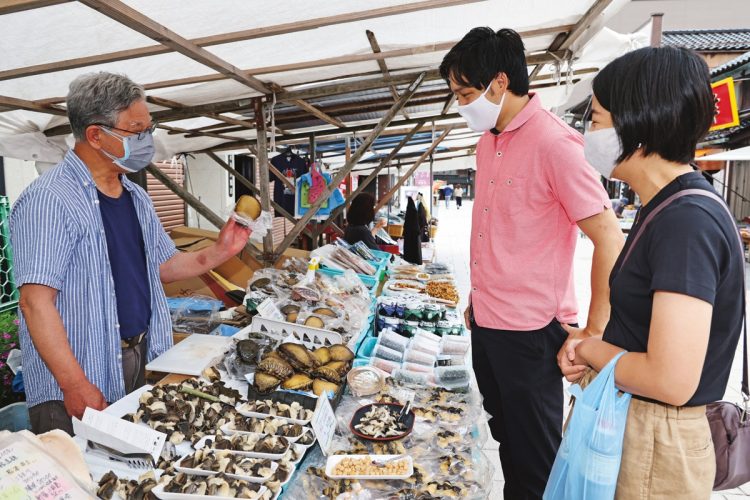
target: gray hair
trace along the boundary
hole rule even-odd
[[[73,134],[77,141],[85,140],[85,129],[92,124],[101,124],[112,127],[116,124],[119,113],[127,108],[136,101],[146,99],[143,87],[135,83],[124,75],[102,72],[80,75],[70,85],[66,100],[68,116]]]

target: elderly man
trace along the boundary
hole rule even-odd
[[[11,215],[11,241],[14,249],[16,281],[20,289],[20,333],[27,398],[33,431],[38,433],[58,428],[72,434],[71,416],[81,417],[86,407],[102,410],[144,383],[144,364],[172,346],[170,318],[162,283],[200,275],[238,253],[248,240],[250,230],[230,221],[223,227],[215,244],[197,253],[179,253],[162,227],[146,192],[122,175],[143,170],[154,158],[153,125],[145,100],[143,88],[120,74],[100,73],[81,76],[71,83],[66,105],[76,144],[57,166],[32,183],[17,200]]]

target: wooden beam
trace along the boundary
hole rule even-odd
[[[312,115],[322,120],[327,123],[331,124],[337,127],[342,128],[347,127],[344,123],[337,119],[327,114],[304,100],[300,99],[297,99],[290,101],[295,105]]]
[[[260,193],[260,201],[262,210],[269,211],[271,206],[270,200],[269,183],[269,171],[268,167],[269,163],[267,153],[267,133],[262,98],[256,98],[254,102],[254,111],[256,119],[257,141],[257,156],[259,176],[258,181]],[[263,238],[263,245],[264,261],[268,262],[272,260],[273,248],[273,236],[272,231],[268,231],[267,235]]]
[[[171,133],[186,134],[192,134],[191,130],[170,126],[161,124],[157,124],[157,128],[169,131]],[[220,134],[206,131],[202,132],[197,132],[197,134],[203,136],[216,138],[224,140],[236,140],[237,137],[225,135]]]
[[[446,114],[450,108],[455,102],[457,98],[455,94],[451,92],[451,93],[446,100],[445,104],[442,109],[441,114]]]
[[[3,0],[0,4],[0,15],[8,14],[55,5],[69,2],[71,0]]]
[[[485,0],[426,0],[398,5],[304,20],[295,21],[272,26],[268,26],[186,40],[194,45],[200,47],[231,43],[316,29],[322,27],[414,12],[465,4]],[[63,61],[58,61],[0,72],[0,80],[48,73],[130,59],[168,53],[171,47],[155,45]],[[63,3],[59,0],[40,0],[35,2],[28,0],[10,0],[11,4],[42,4]],[[105,0],[100,1],[110,3]]]
[[[385,82],[389,84],[388,86],[395,103],[399,97],[398,89],[392,84],[390,84],[391,76],[386,63],[384,59],[378,59],[377,63],[383,75]],[[370,44],[373,53],[377,54],[382,52],[374,32],[366,29],[366,35]],[[406,119],[410,119],[408,115],[403,109],[401,113]]]
[[[236,119],[231,117],[227,117],[217,113],[205,112],[200,115],[230,124],[254,130],[256,125],[252,122]],[[146,101],[164,107],[175,109],[183,109],[187,107],[184,104],[174,101],[154,96],[147,96]]]
[[[254,77],[244,73],[234,66],[191,41],[170,30],[118,0],[79,0],[80,2],[126,26],[184,55],[189,58],[205,65],[224,75],[261,93],[269,93],[269,89],[266,84]]]
[[[62,116],[67,116],[67,112],[65,108],[50,104],[42,104],[34,101],[5,96],[0,96],[0,108],[18,109]]]
[[[328,220],[326,220],[318,230],[316,237],[323,232],[333,219],[342,213],[355,197],[362,193],[367,186],[378,177],[379,172],[390,164],[399,152],[427,122],[423,120],[417,123],[391,151],[386,157],[381,160],[379,164],[368,176],[364,181],[360,182],[356,190],[350,194],[348,196],[345,204],[334,209],[331,213]],[[347,162],[350,160],[347,157]]]
[[[292,182],[283,174],[269,161],[268,166],[269,164],[269,171],[275,175],[287,188],[294,192],[296,188]]]
[[[335,129],[319,130],[315,132],[316,136],[320,138],[335,136],[345,137],[348,133],[357,132],[368,131],[373,128],[373,124],[365,124],[363,125],[349,126],[344,129]],[[460,118],[458,112],[444,115],[440,114],[406,120],[400,120],[389,124],[390,127],[412,125],[423,120],[444,120]],[[218,151],[242,149],[255,144],[255,139],[240,141],[219,145],[196,152],[201,153],[208,151]],[[277,138],[277,142],[304,139],[309,138],[309,132],[300,132]]]
[[[204,204],[200,200],[173,181],[168,175],[164,173],[155,165],[152,162],[146,169],[148,172],[184,201],[217,228],[220,229],[224,226],[225,221]],[[244,249],[254,256],[258,256],[260,252],[256,247],[248,243]]]
[[[404,184],[407,179],[411,177],[418,167],[423,163],[425,159],[429,157],[441,142],[450,134],[452,127],[447,129],[437,138],[433,142],[430,146],[419,158],[415,163],[384,196],[384,197],[380,199],[376,205],[375,210],[376,212],[382,208],[400,188]]]
[[[282,254],[291,244],[297,237],[302,230],[314,216],[317,211],[330,196],[334,189],[336,189],[365,153],[367,149],[377,138],[389,124],[395,115],[402,109],[424,81],[425,75],[422,74],[405,90],[398,102],[394,103],[390,111],[380,120],[378,124],[370,133],[364,141],[363,146],[356,151],[345,165],[337,171],[332,180],[324,192],[297,223],[287,235],[276,250],[277,254]]]
[[[564,51],[569,49],[572,45],[589,27],[598,16],[611,4],[613,0],[596,0],[594,3],[574,26],[567,35],[564,41],[557,48],[550,48],[550,51],[555,51],[560,50]]]

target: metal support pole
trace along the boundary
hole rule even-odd
[[[650,40],[650,45],[653,47],[660,47],[661,45],[662,39],[663,13],[654,13],[651,15],[652,25]]]
[[[263,105],[262,98],[256,98],[254,101],[254,108],[257,136],[257,157],[259,168],[259,184],[261,208],[265,211],[270,212],[271,206],[270,202],[269,183],[269,172],[267,144],[265,116],[263,110]],[[263,241],[263,245],[264,261],[271,262],[274,260],[273,251],[273,235],[271,230],[269,230]]]

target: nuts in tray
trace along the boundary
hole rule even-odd
[[[380,462],[365,456],[365,458],[344,458],[334,467],[333,471],[334,475],[341,476],[375,476],[379,475],[386,476],[404,476],[408,471],[408,462],[406,458],[385,462]]]
[[[230,497],[249,499],[257,499],[261,497],[257,494],[261,491],[261,485],[257,483],[252,483],[243,480],[227,478],[222,474],[214,476],[195,476],[182,473],[177,473],[164,487],[164,492],[183,494]]]
[[[427,283],[425,290],[427,294],[433,297],[450,301],[457,304],[459,301],[459,296],[455,287],[452,283],[445,281],[432,281]]]
[[[265,478],[269,477],[274,473],[275,469],[270,460],[266,459],[247,458],[230,452],[225,450],[217,451],[201,449],[186,457],[181,460],[178,466],[188,469],[196,469],[211,472],[231,474],[242,476]]]
[[[289,404],[281,402],[269,400],[258,400],[243,404],[237,409],[241,411],[266,414],[274,416],[306,421],[311,419],[313,415],[313,411],[303,407],[297,402],[293,402]]]

